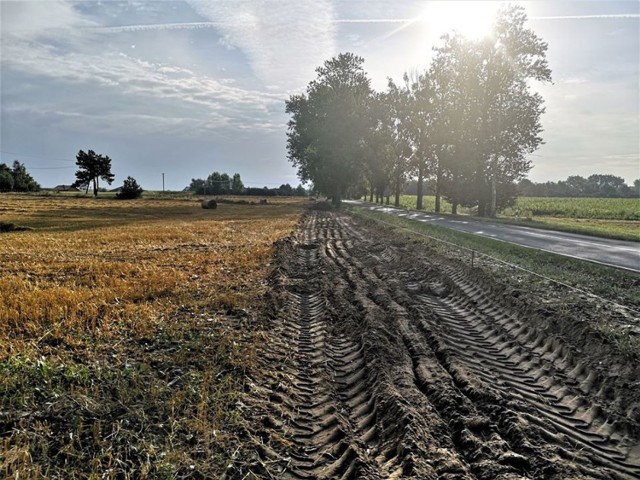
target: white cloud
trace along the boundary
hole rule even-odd
[[[315,68],[337,53],[335,45],[336,28],[332,3],[327,0],[293,0],[273,2],[267,1],[221,1],[215,2],[192,0],[188,2],[196,12],[213,22],[218,23],[225,42],[238,48],[245,54],[253,70],[264,84],[281,86],[282,90],[303,88],[314,75]]]
[[[62,0],[48,0],[46,1],[25,1],[1,2],[2,18],[2,33],[16,35],[34,37],[51,34],[58,30],[72,31],[79,28],[96,26],[96,23],[86,18],[76,11],[70,2]]]
[[[284,103],[284,95],[237,88],[226,81],[220,82],[207,76],[194,74],[191,70],[175,66],[144,61],[122,53],[108,53],[97,55],[74,52],[61,53],[51,46],[33,43],[14,38],[3,43],[3,65],[8,69],[42,78],[47,78],[66,82],[92,85],[96,89],[108,89],[114,100],[113,104],[126,105],[128,109],[143,108],[147,110],[188,111],[193,118],[197,118],[211,126],[211,118],[219,117],[215,124],[248,128],[264,129],[264,117],[269,115],[269,110]],[[102,111],[108,114],[112,107],[104,105]],[[90,97],[85,100],[91,104]],[[150,119],[163,117],[159,115]]]

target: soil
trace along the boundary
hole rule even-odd
[[[532,295],[513,293],[504,283],[457,260],[436,255],[429,246],[371,226],[342,212],[313,210],[305,215],[295,235],[279,244],[271,291],[271,315],[256,369],[239,404],[246,425],[244,443],[248,456],[242,467],[234,467],[227,472],[229,477],[375,479],[617,479],[640,478],[640,374],[638,365],[612,349],[589,328],[588,313],[541,308]]]

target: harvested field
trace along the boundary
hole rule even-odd
[[[280,244],[276,272],[272,277],[273,315],[241,406],[246,420],[245,462],[236,472],[238,477],[285,478],[556,479],[640,479],[640,367],[593,327],[602,311],[561,311],[542,306],[527,295],[511,296],[500,281],[458,261],[438,256],[429,246],[368,225],[345,214],[316,210],[306,214],[295,237]]]
[[[224,205],[215,210],[202,210],[199,200],[139,200],[128,202],[110,199],[0,195],[0,218],[30,230],[0,232],[0,477],[19,479],[156,479],[221,478],[238,447],[239,418],[236,402],[245,382],[244,372],[255,365],[255,352],[261,338],[254,326],[263,304],[275,241],[290,234],[303,209],[292,202],[270,204],[259,209],[242,205]]]

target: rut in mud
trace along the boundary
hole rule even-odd
[[[260,355],[261,372],[257,374],[247,400],[257,425],[254,429],[259,458],[253,473],[266,478],[311,478],[376,479],[399,478],[448,479],[595,478],[599,479],[640,478],[640,449],[638,421],[628,413],[638,409],[629,385],[612,380],[591,368],[571,344],[546,332],[539,322],[530,321],[525,310],[514,309],[493,287],[471,279],[463,267],[455,262],[430,256],[424,245],[378,240],[379,234],[343,213],[312,211],[306,215],[295,238],[279,250],[279,270],[273,282],[279,309]]]

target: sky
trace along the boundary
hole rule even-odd
[[[287,159],[285,101],[293,94],[301,93],[316,76],[315,69],[333,56],[348,51],[362,56],[374,89],[385,90],[388,77],[400,82],[404,72],[415,73],[427,68],[442,35],[453,30],[476,37],[486,32],[498,2],[443,2],[368,0],[304,0],[66,1],[0,1],[0,164],[19,160],[44,188],[74,182],[76,152],[91,149],[111,157],[116,187],[131,175],[147,190],[161,190],[163,172],[166,190],[183,190],[193,178],[205,178],[213,171],[240,173],[245,185],[276,187],[284,183],[299,185],[295,170]],[[554,83],[531,86],[543,95],[547,112],[542,117],[544,145],[530,157],[534,165],[527,178],[536,182],[561,180],[570,175],[615,174],[631,183],[640,176],[640,114],[639,109],[640,1],[560,1],[511,2],[523,5],[529,18],[527,25],[549,45],[547,55]]]

